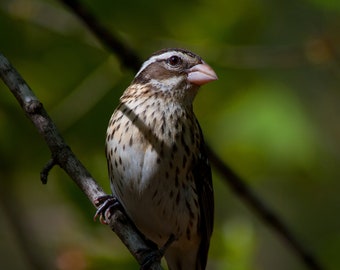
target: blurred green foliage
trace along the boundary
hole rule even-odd
[[[193,1],[97,1],[83,0],[104,24],[145,58],[154,51],[164,47],[185,47],[201,55],[217,72],[220,80],[203,88],[195,101],[195,110],[208,143],[255,189],[257,194],[286,221],[306,247],[313,251],[328,269],[340,269],[340,172],[339,168],[340,156],[340,0],[239,1],[209,0]],[[0,83],[0,237],[0,269],[137,269],[137,265],[120,242],[106,227],[92,221],[94,209],[65,173],[56,168],[51,172],[48,185],[44,186],[39,182],[39,172],[49,158],[49,151],[4,84]],[[43,103],[71,147],[97,180],[109,191],[104,150],[104,141],[107,122],[122,93],[133,77],[131,70],[122,69],[115,56],[106,51],[79,21],[56,0],[2,0],[0,4],[0,50],[19,71]],[[251,270],[262,269],[306,269],[285,243],[263,225],[221,181],[218,174],[214,172],[214,182],[216,193],[216,225],[211,245],[209,269]]]

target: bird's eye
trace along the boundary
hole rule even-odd
[[[169,65],[174,66],[179,66],[177,65],[181,64],[182,60],[180,57],[176,56],[172,56],[167,60],[169,61],[167,61]]]

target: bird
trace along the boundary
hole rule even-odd
[[[206,268],[210,240],[213,230],[214,202],[211,170],[202,131],[193,110],[193,102],[200,86],[218,79],[213,69],[197,55],[186,49],[168,48],[153,53],[143,64],[121,97],[119,105],[114,111],[109,121],[106,138],[106,155],[112,193],[117,199],[128,216],[144,236],[155,243],[160,248],[167,246],[164,255],[169,270],[201,270]]]

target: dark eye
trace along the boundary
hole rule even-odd
[[[177,65],[181,64],[182,60],[180,57],[176,56],[171,56],[168,60],[168,64],[170,64],[172,66],[179,66]]]

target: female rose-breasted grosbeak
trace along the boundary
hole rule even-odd
[[[141,67],[131,84],[125,91],[120,99],[120,103],[110,119],[107,131],[106,146],[106,152],[112,191],[138,229],[161,248],[172,235],[175,240],[166,250],[164,255],[169,268],[173,270],[196,270],[205,269],[207,260],[210,238],[212,233],[214,205],[210,165],[207,160],[204,141],[199,124],[194,114],[192,104],[200,86],[204,84],[217,79],[215,72],[196,54],[182,49],[164,49],[153,54]]]

